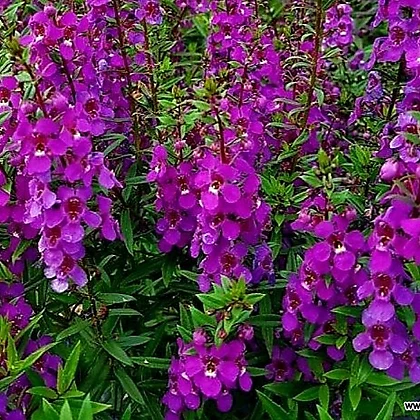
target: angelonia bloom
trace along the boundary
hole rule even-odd
[[[419,122],[411,112],[420,110],[420,85],[419,81],[420,53],[416,37],[419,27],[418,15],[420,6],[417,2],[380,2],[376,22],[388,21],[388,35],[376,41],[369,62],[364,66],[370,70],[376,62],[400,62],[400,71],[407,80],[403,99],[395,105],[396,122],[385,125],[377,156],[385,159],[380,174],[381,179],[393,184],[381,202],[383,209],[373,222],[372,229],[367,236],[353,227],[357,212],[351,208],[339,213],[325,197],[317,195],[305,201],[296,220],[290,226],[295,230],[313,234],[317,242],[305,251],[303,262],[297,273],[290,277],[283,302],[283,336],[297,348],[308,347],[314,351],[324,347],[330,359],[340,362],[345,356],[343,345],[350,337],[355,352],[366,352],[371,366],[399,380],[407,374],[412,382],[420,383],[419,354],[419,293],[412,288],[412,280],[406,269],[407,264],[420,265],[419,243],[420,233],[419,205],[420,189],[419,147],[411,138],[420,134]],[[349,120],[350,124],[359,119],[383,115],[384,94],[377,71],[371,71],[368,77],[365,95],[357,99],[355,109]],[[339,325],[335,308],[352,307],[362,309],[361,318],[347,318],[345,328]],[[315,328],[309,341],[303,339],[303,330],[307,324],[313,324]],[[401,316],[405,308],[416,314],[414,325]]]
[[[303,374],[303,379],[309,381],[313,379],[313,377],[306,359],[297,355],[293,349],[287,348],[282,349],[275,345],[272,352],[272,361],[265,367],[266,371],[266,378],[275,382],[279,382],[290,381],[294,379],[297,373]]]
[[[354,23],[352,17],[351,18],[352,9],[350,5],[343,3],[332,7],[326,11],[324,27],[324,42],[327,47],[347,47],[351,45],[353,41],[353,37]]]
[[[61,293],[72,283],[80,287],[86,284],[88,277],[81,263],[85,253],[84,241],[87,229],[91,229],[100,237],[111,240],[121,237],[118,225],[111,213],[113,204],[108,197],[97,193],[97,183],[105,192],[122,186],[103,153],[104,143],[99,147],[95,139],[108,132],[127,133],[127,144],[133,141],[131,123],[114,121],[130,121],[130,105],[125,93],[128,77],[124,72],[124,61],[118,51],[116,30],[101,11],[105,10],[112,16],[112,8],[106,8],[107,1],[91,1],[87,15],[80,17],[71,11],[60,12],[49,4],[28,19],[28,34],[19,38],[20,45],[15,46],[14,53],[17,62],[24,60],[23,47],[30,51],[27,66],[35,84],[34,97],[24,97],[22,87],[14,75],[0,77],[0,111],[8,113],[0,134],[0,148],[8,154],[11,167],[16,173],[12,187],[13,199],[4,187],[8,174],[0,166],[0,222],[7,224],[11,238],[10,247],[1,257],[6,263],[21,241],[39,239],[38,251],[45,268],[45,276],[51,280],[53,289]],[[22,268],[22,262],[8,266],[17,275]],[[127,39],[139,35],[134,28],[129,31],[124,25]],[[123,12],[122,21],[127,24],[127,12]],[[26,253],[22,258],[34,258],[33,248],[30,256]],[[90,34],[99,34],[92,38]]]
[[[245,357],[246,346],[242,340],[236,339],[223,343],[219,346],[209,343],[205,333],[201,331],[196,331],[192,342],[187,344],[180,339],[178,341],[178,358],[173,358],[169,370],[169,378],[168,389],[162,400],[167,409],[165,418],[169,420],[181,419],[182,412],[186,410],[196,411],[207,399],[215,400],[218,410],[225,413],[231,409],[233,402],[232,391],[238,389],[248,393],[252,387],[252,380],[246,368],[247,364]]]
[[[0,316],[7,320],[10,328],[11,340],[29,324],[30,319],[33,314],[33,310],[24,297],[24,286],[20,283],[12,283],[0,282]],[[10,419],[23,420],[27,417],[24,414],[30,403],[31,399],[31,395],[25,392],[32,386],[27,375],[25,374],[20,376],[16,381],[9,385],[5,393],[0,394],[0,417]],[[58,368],[61,363],[61,358],[47,351],[33,364],[32,368],[40,377],[46,387],[55,389],[57,384],[57,374]],[[30,339],[27,343],[22,356],[24,359],[40,348],[52,342],[51,338],[46,335],[34,340]],[[7,373],[7,349],[0,345],[1,361],[0,365]]]
[[[280,71],[280,59],[274,48],[273,35],[269,30],[259,35],[257,21],[253,16],[253,6],[246,2],[229,0],[230,8],[213,10],[211,21],[211,32],[208,42],[209,65],[205,70],[207,79],[202,87],[210,91],[218,82],[219,75],[228,70],[220,66],[227,62],[221,58],[231,53],[233,60],[242,68],[252,65],[253,69],[241,77],[239,72],[229,71],[232,87],[228,90],[233,99],[215,97],[209,111],[215,122],[202,130],[192,145],[194,151],[188,160],[183,158],[176,163],[170,161],[167,150],[163,145],[155,146],[147,179],[158,184],[156,207],[163,217],[157,223],[156,230],[162,236],[158,246],[162,252],[169,252],[174,247],[189,247],[192,256],[199,259],[200,274],[198,279],[200,290],[208,291],[213,282],[220,283],[221,274],[237,280],[241,276],[249,283],[257,283],[263,280],[273,281],[274,274],[270,249],[265,245],[265,233],[270,227],[270,207],[262,198],[259,174],[263,163],[269,159],[277,145],[265,125],[278,107],[272,99],[282,88],[277,76]],[[269,81],[266,85],[258,87],[255,81],[265,76]],[[226,125],[216,119],[219,113],[223,113],[227,121]],[[245,261],[250,257],[254,260],[254,269],[250,268]],[[179,141],[174,145],[180,157],[183,149],[177,149]],[[243,47],[247,42],[253,46],[248,50]],[[211,141],[212,147],[205,146]]]

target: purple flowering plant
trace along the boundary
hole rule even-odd
[[[266,0],[44,0],[24,1],[0,0],[0,419],[23,420],[248,419],[392,419],[407,415],[403,402],[417,400],[420,387],[420,3],[415,0]]]

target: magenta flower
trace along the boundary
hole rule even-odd
[[[369,356],[369,360],[372,366],[380,370],[386,370],[390,368],[394,362],[394,354],[403,354],[407,349],[409,344],[405,327],[399,321],[391,320],[381,322],[370,316],[364,311],[363,318],[363,323],[366,328],[366,331],[356,336],[353,341],[353,346],[356,351],[360,352],[371,347],[373,349]]]

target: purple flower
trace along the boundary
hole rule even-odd
[[[295,370],[292,365],[296,360],[296,353],[291,349],[286,348],[281,350],[279,347],[274,347],[273,350],[271,363],[266,366],[266,376],[268,379],[272,379],[277,382],[287,381],[292,380],[295,374]]]
[[[163,9],[161,8],[158,0],[139,0],[139,7],[136,12],[136,17],[140,20],[145,20],[145,22],[151,25],[158,25],[162,23],[163,17],[162,18],[163,13]]]
[[[213,347],[209,348],[203,347],[196,347],[198,354],[189,358],[185,361],[185,366],[186,372],[194,381],[201,391],[205,396],[215,398],[220,395],[223,386],[231,387],[239,375],[239,368],[231,358],[240,355],[229,354],[232,348],[231,344],[222,344],[220,348]]]
[[[382,322],[378,321],[365,312],[363,313],[363,323],[366,328],[366,331],[356,336],[353,341],[353,347],[358,352],[362,351],[372,346],[373,350],[369,355],[369,360],[372,366],[380,370],[386,370],[390,368],[394,362],[394,354],[403,354],[407,349],[409,344],[405,328],[399,321],[389,320]]]

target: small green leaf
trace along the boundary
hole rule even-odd
[[[59,420],[73,420],[73,419],[70,407],[68,401],[66,400],[63,405],[61,410]]]
[[[78,319],[76,317],[74,324],[60,332],[56,337],[57,342],[62,340],[78,333],[87,328],[89,324],[87,321]]]
[[[128,308],[111,308],[108,313],[108,317],[119,316],[134,316],[136,317],[141,316],[141,313],[138,311],[134,309]]]
[[[119,303],[124,303],[137,300],[134,297],[126,294],[114,293],[98,293],[97,295],[97,299],[101,302],[108,305]]]
[[[115,367],[114,372],[122,387],[133,400],[142,405],[145,405],[145,402],[139,390],[134,382],[131,378],[122,367]]]
[[[57,394],[53,389],[43,386],[37,386],[31,388],[26,391],[30,394],[39,396],[44,397],[50,399],[55,399],[57,398]]]
[[[356,410],[360,402],[362,394],[362,391],[360,387],[356,386],[357,387],[350,388],[349,393],[349,397],[354,411]]]
[[[225,295],[219,296],[215,296],[215,294],[197,294],[196,296],[204,305],[206,309],[219,309],[225,307],[229,300]]]
[[[330,394],[329,393],[329,388],[327,384],[323,384],[325,385],[321,385],[319,389],[319,400],[321,404],[322,407],[326,410],[328,410]]]
[[[170,359],[159,358],[155,357],[150,357],[146,356],[144,357],[134,357],[133,356],[132,361],[137,364],[151,369],[158,369],[167,370],[169,367],[170,363]]]
[[[108,340],[108,341],[102,343],[102,347],[113,357],[118,360],[122,363],[129,366],[133,366],[133,362],[127,354],[116,341],[112,340]]]
[[[179,325],[177,325],[177,328],[178,332],[183,340],[186,342],[190,342],[193,338],[191,331]]]
[[[326,409],[318,405],[317,406],[318,413],[320,417],[320,420],[334,420],[329,414]]]
[[[372,385],[383,386],[390,386],[395,385],[399,383],[400,382],[396,380],[383,373],[372,372],[367,378],[365,382],[368,384]]]
[[[44,414],[44,418],[50,420],[59,420],[60,418],[58,413],[53,407],[47,400],[43,399],[42,404],[43,412]]]
[[[278,404],[268,397],[268,396],[261,392],[257,390],[257,394],[259,399],[260,400],[265,411],[269,415],[272,420],[286,419],[289,418],[289,414]]]
[[[256,304],[257,303],[262,300],[265,296],[265,294],[259,293],[254,293],[247,295],[245,301],[246,299],[246,302],[252,305]]]
[[[55,343],[51,343],[39,349],[38,349],[23,360],[16,363],[16,367],[13,370],[15,371],[14,374],[19,373],[27,369],[33,365],[41,356],[57,344]]]
[[[261,376],[265,376],[267,373],[266,369],[262,368],[254,367],[248,367],[247,370],[250,375],[250,376],[254,377]]]
[[[141,336],[136,336],[120,337],[116,340],[119,345],[124,348],[128,348],[145,344],[151,340],[151,337],[140,335]]]
[[[169,284],[172,280],[174,276],[176,269],[176,263],[177,263],[176,259],[168,255],[165,259],[162,266],[162,276],[165,287],[168,287]]]
[[[0,113],[0,126],[10,117],[12,113],[10,112],[12,111],[5,111]]]
[[[324,335],[317,336],[315,339],[318,343],[328,345],[335,345],[338,337],[334,335],[330,334],[322,334]]]
[[[179,305],[180,325],[188,330],[192,330],[193,327],[191,317],[190,315],[183,304],[181,302]]]
[[[346,369],[335,369],[325,373],[324,376],[325,377],[329,379],[340,380],[344,380],[349,379],[350,375],[350,371]]]
[[[75,374],[79,360],[81,348],[80,340],[73,349],[68,358],[63,369],[59,369],[60,374],[58,378],[57,384],[57,388],[60,394],[61,394],[68,390],[70,386],[74,379]]]
[[[122,417],[121,420],[131,420],[131,412],[132,414],[131,404],[129,404]]]
[[[315,386],[305,390],[294,397],[293,399],[297,401],[312,401],[318,399],[320,386]]]
[[[197,328],[205,326],[209,326],[216,327],[217,323],[214,317],[211,316],[204,313],[193,307],[190,307],[190,311],[192,316],[192,320],[195,328]]]
[[[81,410],[79,414],[78,420],[93,420],[93,416],[92,407],[89,394],[88,394],[84,400],[82,406]]]
[[[19,359],[14,339],[12,338],[10,334],[8,334],[7,341],[7,358],[6,360],[9,367],[11,370],[14,366],[15,362]]]
[[[391,420],[393,415],[394,407],[396,400],[396,394],[397,393],[393,392],[388,397],[384,405],[380,411],[377,415],[374,420]]]
[[[130,212],[127,208],[122,211],[121,218],[121,229],[125,244],[127,249],[132,256],[133,254],[133,230],[130,216]]]
[[[269,354],[271,355],[273,347],[274,335],[274,329],[275,325],[270,325],[268,322],[262,325],[262,334],[264,341],[266,347]],[[260,313],[260,318],[271,314],[272,310],[271,301],[268,295],[260,301],[259,305]],[[250,320],[251,324],[255,325],[255,318]],[[277,320],[279,326],[280,321],[280,317],[278,315]]]

